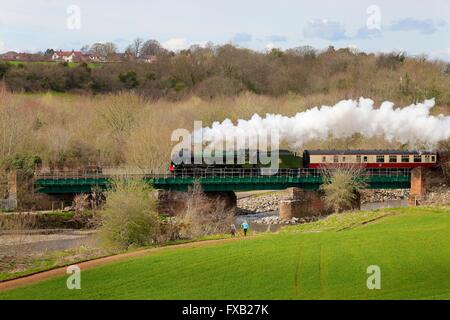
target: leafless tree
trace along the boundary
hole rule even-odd
[[[213,200],[209,198],[202,192],[199,184],[194,184],[193,189],[189,192],[186,209],[180,216],[181,226],[181,236],[185,238],[192,238],[227,232],[234,219],[234,212],[227,207],[225,202],[219,199]]]
[[[140,57],[153,56],[157,56],[162,54],[166,52],[166,51],[157,40],[149,40],[145,42],[144,42],[141,47],[139,51],[139,55]]]
[[[324,181],[324,183],[321,188],[325,194],[325,204],[336,213],[347,209],[351,209],[356,201],[359,199],[358,190],[363,188],[367,185],[364,173],[364,169],[362,167],[349,164],[343,164],[339,166],[331,168],[329,167],[322,167],[321,170]]]
[[[106,43],[96,43],[91,46],[90,51],[91,53],[105,57],[109,57],[117,52],[117,47],[114,43],[108,42]]]
[[[130,55],[135,58],[138,58],[140,55],[144,41],[142,38],[136,38],[133,42],[133,43],[128,46],[125,52],[126,54]]]

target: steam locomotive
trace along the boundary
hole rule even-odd
[[[418,167],[437,167],[439,160],[439,152],[423,151],[383,150],[305,150],[301,156],[288,150],[278,150],[278,167],[281,169],[289,169],[308,168],[313,169],[326,167],[331,168],[346,165],[356,165],[366,168],[397,168],[410,169]],[[180,151],[172,157],[172,162],[169,170],[176,175],[180,170],[201,169],[231,169],[260,168],[269,167],[270,163],[265,165],[260,163],[256,164],[251,159],[260,159],[260,152],[256,151],[246,150],[242,152],[224,152],[213,158],[209,158],[202,154],[195,154],[190,151],[185,149]],[[265,157],[271,158],[270,152]]]

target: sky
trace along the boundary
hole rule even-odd
[[[0,53],[12,50],[17,51],[33,52],[48,49],[76,50],[91,43],[113,41],[122,50],[137,37],[159,40],[167,49],[177,51],[195,44],[203,45],[208,42],[219,44],[230,43],[260,51],[275,48],[283,49],[309,45],[321,50],[331,45],[337,48],[349,47],[368,52],[406,51],[410,55],[426,54],[430,57],[450,61],[450,1],[446,0],[377,0],[317,0],[313,1],[293,0],[153,0],[94,0],[0,0]]]

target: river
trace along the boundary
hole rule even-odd
[[[276,224],[268,225],[255,222],[267,217],[278,217],[279,214],[278,211],[268,212],[255,214],[236,216],[236,225],[241,226],[243,222],[247,222],[250,226],[251,233],[276,232],[280,230],[283,225],[281,224]],[[388,201],[382,202],[368,203],[361,205],[361,211],[370,211],[378,209],[391,208],[408,207],[408,200],[388,200]]]

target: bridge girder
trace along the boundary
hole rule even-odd
[[[160,189],[176,191],[188,191],[198,181],[204,191],[236,191],[269,190],[282,190],[294,187],[309,190],[318,190],[323,183],[322,176],[310,176],[291,177],[287,176],[279,176],[225,177],[227,176],[196,178],[191,177],[183,178],[170,176],[153,178],[142,177],[145,181],[156,189]],[[103,177],[68,177],[52,177],[48,178],[37,178],[35,181],[35,190],[40,193],[51,194],[61,194],[68,193],[72,194],[83,193],[89,193],[96,189],[107,190],[110,184],[109,181],[113,178]],[[411,182],[411,178],[410,174],[388,174],[369,176],[366,181],[367,189],[406,189],[410,188]]]

